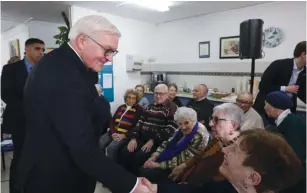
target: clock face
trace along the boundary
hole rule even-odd
[[[282,42],[284,38],[284,34],[282,30],[280,28],[272,27],[268,27],[270,28],[266,28],[263,33],[264,34],[263,41],[263,46],[269,48],[274,48],[280,45]]]

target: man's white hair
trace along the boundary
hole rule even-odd
[[[168,92],[168,88],[167,85],[163,84],[158,84],[155,88],[154,90],[156,91],[158,89],[162,89],[166,91],[164,92]]]
[[[116,34],[120,37],[121,36],[120,32],[116,26],[112,24],[109,20],[102,16],[96,15],[88,15],[90,16],[86,16],[80,19],[74,24],[70,30],[69,35],[70,36],[68,36],[70,40],[74,40],[80,33],[84,33],[88,35],[91,35],[97,32],[107,32]]]
[[[224,103],[215,107],[214,106],[213,112],[215,113],[220,112],[224,114],[223,118],[229,119],[237,122],[240,128],[243,124],[244,118],[244,113],[242,109],[235,104],[231,103]]]
[[[179,108],[178,108],[174,116],[174,119],[177,123],[180,119],[181,120],[185,118],[189,119],[194,123],[192,124],[196,124],[197,120],[197,114],[195,110],[191,108],[185,107],[181,107]]]

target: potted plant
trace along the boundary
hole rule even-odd
[[[68,35],[70,30],[70,25],[67,17],[65,12],[63,12],[61,13],[66,24],[66,26],[61,26],[57,28],[61,31],[60,32],[59,34],[54,36],[54,37],[56,40],[56,44],[58,44],[60,46],[65,43],[69,41]]]

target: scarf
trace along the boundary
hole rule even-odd
[[[174,157],[180,153],[183,150],[187,148],[190,142],[198,131],[198,123],[196,123],[193,128],[192,132],[186,136],[185,135],[184,139],[179,142],[179,140],[183,137],[183,133],[180,131],[177,132],[174,137],[169,143],[166,147],[165,149],[160,155],[156,161],[156,162],[160,163],[164,161],[168,160]]]

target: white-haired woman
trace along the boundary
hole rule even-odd
[[[172,180],[180,182],[187,182],[193,184],[201,184],[220,179],[221,176],[219,171],[219,167],[223,161],[224,154],[221,151],[222,148],[230,145],[237,139],[240,134],[240,127],[243,123],[243,117],[244,115],[243,110],[236,105],[231,103],[225,103],[215,107],[209,123],[211,128],[213,139],[211,139],[207,147],[203,151],[199,153],[191,159],[186,161],[175,168],[170,176]]]
[[[282,136],[271,133],[262,129],[252,129],[250,130],[242,131],[239,138],[232,144],[222,149],[224,156],[223,163],[219,166],[219,170],[226,180],[217,182],[212,182],[207,184],[202,187],[192,186],[189,184],[175,184],[171,185],[167,184],[152,185],[148,180],[144,179],[141,181],[150,188],[151,192],[156,193],[158,189],[160,193],[167,193],[171,192],[182,193],[269,193],[284,192],[284,190],[298,183],[304,176],[305,170],[292,148]],[[290,191],[285,191],[288,193],[305,193],[305,186],[300,186]],[[205,171],[203,171],[202,175],[205,175]]]
[[[145,176],[147,178],[152,182],[157,182],[167,178],[172,171],[172,169],[188,160],[194,156],[196,152],[203,151],[208,143],[209,139],[209,133],[204,125],[198,122],[197,121],[197,115],[196,111],[191,108],[183,107],[179,107],[174,116],[174,120],[178,123],[179,128],[175,135],[167,141],[163,142],[161,146],[152,155],[145,163],[143,167],[140,172],[141,176]]]

